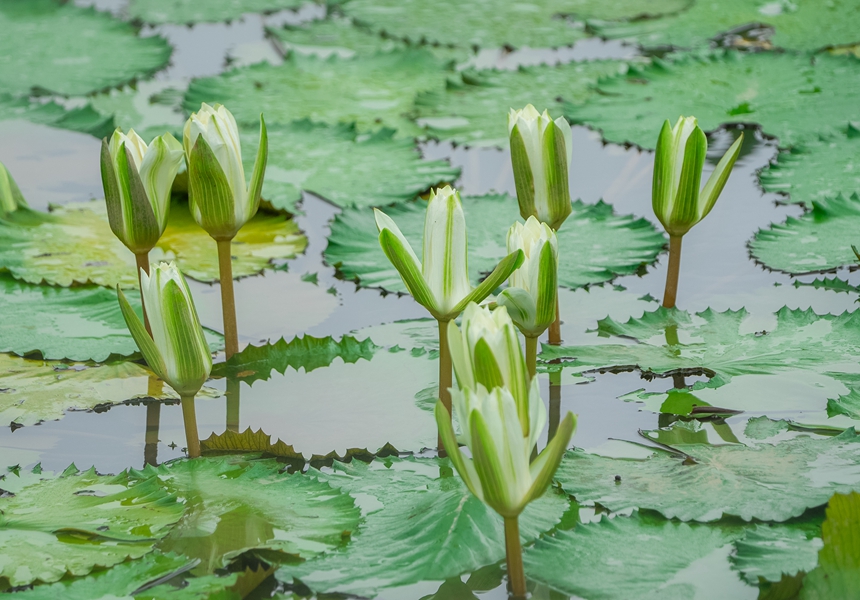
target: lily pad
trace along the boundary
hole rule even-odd
[[[609,600],[620,598],[643,600],[677,600],[702,597],[697,594],[697,581],[702,579],[702,562],[710,567],[703,572],[710,574],[721,564],[727,566],[724,554],[731,543],[742,535],[742,529],[735,527],[719,527],[675,522],[635,513],[630,517],[603,518],[598,521],[580,525],[569,531],[558,531],[539,540],[524,556],[525,570],[529,579],[545,583],[555,589],[590,600]],[[718,580],[720,593],[733,598],[745,597],[743,583],[731,581],[731,572]]]
[[[758,585],[761,579],[772,582],[779,582],[782,578],[783,574],[793,576],[800,572],[809,572],[818,565],[818,553],[822,546],[820,520],[814,520],[781,525],[759,525],[735,543],[736,551],[730,559],[733,565],[743,576],[746,581],[753,585]]]
[[[739,35],[746,30],[772,27],[775,31],[764,45],[800,51],[811,51],[827,47],[851,44],[860,41],[857,31],[860,26],[860,10],[852,0],[835,0],[828,2],[787,2],[764,0],[721,0],[721,2],[693,2],[688,9],[660,19],[646,19],[615,23],[590,23],[601,37],[634,41],[646,47],[670,46],[688,48],[706,45],[721,34],[729,32]]]
[[[417,0],[352,0],[343,6],[344,13],[373,30],[382,32],[391,37],[404,39],[412,43],[424,42],[451,46],[496,48],[501,47],[549,47],[568,46],[587,36],[583,28],[565,19],[557,18],[558,14],[569,12],[570,3],[563,0],[532,2],[477,0],[465,4],[454,0],[437,0],[431,4]]]
[[[788,421],[782,420],[773,420],[764,416],[752,418],[748,421],[743,434],[748,438],[755,440],[765,440],[776,436],[789,429]]]
[[[614,512],[638,508],[655,510],[667,517],[684,520],[713,521],[729,514],[747,520],[784,521],[802,514],[805,510],[825,504],[832,494],[860,489],[860,470],[856,466],[860,457],[860,437],[851,429],[834,438],[820,439],[802,436],[783,441],[776,445],[762,444],[755,447],[737,445],[675,444],[671,448],[679,453],[660,451],[643,460],[605,458],[580,451],[568,451],[556,475],[563,489],[584,503],[597,503]]]
[[[349,544],[341,550],[302,564],[284,566],[277,572],[280,579],[296,578],[316,592],[332,591],[371,597],[379,589],[428,580],[446,579],[501,560],[505,556],[502,518],[469,493],[446,459],[407,459],[387,458],[375,460],[369,464],[358,462],[333,464],[331,472],[311,471],[310,475],[361,500],[365,520]],[[568,505],[563,496],[552,490],[530,505],[520,518],[521,540],[528,542],[550,529],[560,520]]]
[[[590,205],[575,200],[572,213],[559,231],[559,285],[575,288],[611,280],[618,276],[634,273],[644,266],[653,263],[664,246],[664,237],[645,219],[615,215],[611,206],[602,202]],[[372,210],[345,210],[335,218],[324,257],[327,263],[335,266],[344,278],[358,280],[361,287],[377,287],[394,292],[406,292],[401,278],[381,249]],[[505,234],[513,222],[520,218],[516,198],[507,195],[463,196],[463,206],[468,227],[470,277],[475,284],[506,255]],[[420,251],[426,209],[423,200],[415,203],[391,207],[385,211],[398,225],[408,240]]]
[[[759,230],[749,244],[751,256],[770,269],[795,274],[800,274],[833,270],[843,266],[856,264],[857,259],[850,246],[860,244],[860,238],[857,234],[860,223],[860,197],[854,194],[850,197],[840,196],[813,202],[813,210],[797,218],[789,217],[784,224],[776,224],[767,229]]]
[[[826,513],[826,519],[822,527],[823,546],[818,557],[818,567],[807,574],[799,600],[821,600],[837,598],[850,598],[855,592],[860,581],[858,574],[860,570],[860,495],[855,492],[847,495],[838,494],[831,498]]]
[[[159,538],[163,538],[183,514],[183,505],[164,489],[155,477],[147,477],[132,485],[123,477],[100,476],[92,469],[82,473],[72,466],[59,476],[28,485],[10,497],[0,497],[0,575],[13,586],[27,585],[35,581],[55,582],[68,573],[74,576],[86,575],[96,566],[107,567],[148,553]]]
[[[147,142],[167,132],[173,134],[178,140],[182,140],[182,131],[185,120],[180,108],[182,92],[171,87],[178,84],[174,81],[150,81],[137,82],[134,86],[127,86],[121,89],[113,89],[107,92],[90,97],[88,107],[103,119],[107,119],[125,131],[133,129]],[[165,95],[172,92],[177,93],[176,106],[154,101],[161,95]]]
[[[55,2],[51,0],[29,0],[25,2],[4,2],[0,8],[0,28],[4,33],[0,42],[0,82],[5,93],[23,97],[35,91],[79,96],[148,76],[166,65],[172,49],[161,36],[139,37],[135,28],[93,8],[80,8],[72,4]]]
[[[90,134],[99,138],[109,136],[115,128],[113,119],[94,110],[89,103],[83,107],[68,110],[54,102],[43,103],[32,101],[26,98],[19,98],[6,94],[0,94],[0,120],[17,119],[25,119],[32,122]]]
[[[295,213],[302,189],[315,194],[342,208],[349,207],[383,206],[413,199],[417,195],[443,182],[454,182],[461,171],[445,161],[424,161],[411,140],[394,138],[394,130],[384,129],[370,135],[360,135],[353,125],[340,124],[332,126],[303,120],[284,125],[272,125],[268,127],[269,156],[262,196],[276,208]],[[242,140],[247,172],[251,172],[259,138],[257,133],[246,130]]]
[[[848,122],[860,119],[860,61],[852,57],[820,55],[811,60],[808,56],[785,53],[743,53],[735,51],[717,51],[706,55],[688,54],[669,59],[655,60],[653,65],[640,68],[631,65],[627,75],[602,81],[598,86],[599,93],[592,95],[584,105],[567,105],[564,112],[572,122],[584,124],[601,131],[606,141],[621,143],[629,142],[644,148],[654,148],[663,122],[668,119],[674,121],[680,115],[695,115],[703,129],[708,132],[725,123],[759,123],[766,134],[777,136],[782,147],[843,135]]]
[[[787,203],[800,204],[812,209],[814,201],[821,202],[839,196],[849,197],[860,189],[860,135],[853,133],[849,135],[838,135],[828,140],[809,141],[797,147],[782,151],[777,155],[776,160],[759,173],[759,179],[764,191],[785,194]],[[854,128],[849,128],[849,132],[855,132]]]
[[[795,280],[793,284],[795,288],[807,286],[817,289],[822,289],[839,293],[842,292],[855,294],[860,294],[860,287],[851,284],[844,280],[837,277],[825,277],[821,278],[817,278],[811,282],[803,282]]]
[[[398,134],[408,136],[418,132],[417,127],[407,118],[413,107],[413,99],[418,92],[444,89],[447,78],[456,76],[443,62],[425,50],[419,48],[377,54],[372,56],[349,59],[330,58],[326,59],[291,54],[282,65],[276,66],[262,63],[229,71],[216,77],[199,79],[192,82],[185,97],[184,106],[187,111],[199,110],[201,102],[219,102],[229,107],[238,122],[252,126],[258,124],[261,112],[268,123],[286,123],[305,118],[330,124],[355,122],[360,132],[388,127],[399,130]]]
[[[423,92],[416,99],[417,123],[425,127],[430,137],[476,146],[508,146],[507,112],[512,107],[517,109],[531,103],[542,111],[547,108],[554,119],[563,114],[561,99],[575,105],[583,103],[592,95],[599,79],[626,73],[628,64],[615,60],[585,61],[552,66],[521,67],[514,71],[489,70],[467,71],[464,75],[462,84],[448,86],[444,91]]]
[[[304,0],[211,0],[204,5],[194,0],[131,0],[127,8],[129,16],[149,24],[161,24],[165,23],[188,24],[203,22],[233,21],[246,13],[265,13],[298,8],[302,5]]]
[[[717,378],[716,383],[722,385],[738,375],[771,374],[795,370],[838,371],[837,365],[854,362],[853,356],[860,352],[860,313],[844,313],[840,315],[817,315],[811,310],[792,310],[785,307],[776,313],[777,325],[772,331],[742,333],[742,324],[749,314],[746,310],[717,312],[710,309],[696,314],[663,307],[620,324],[609,317],[598,322],[597,333],[602,336],[618,338],[618,343],[589,346],[543,346],[542,360],[572,359],[564,365],[578,373],[591,370],[633,367],[658,374],[683,371],[702,372]],[[639,343],[620,343],[631,338]]]

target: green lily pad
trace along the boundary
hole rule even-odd
[[[674,121],[680,115],[695,115],[703,129],[708,132],[725,123],[759,123],[766,134],[776,136],[783,147],[844,134],[848,122],[860,119],[860,61],[852,57],[820,55],[812,59],[804,55],[723,51],[704,55],[686,54],[673,59],[655,60],[653,65],[640,68],[631,66],[626,76],[604,80],[598,86],[599,93],[592,95],[584,105],[567,105],[564,112],[571,122],[584,124],[602,131],[605,141],[620,143],[630,142],[644,148],[654,148],[664,120]]]
[[[178,92],[177,106],[154,101],[161,94],[176,92],[172,86],[177,82],[169,81],[141,81],[132,86],[116,89],[90,97],[88,107],[103,119],[110,119],[114,126],[127,131],[132,128],[147,142],[167,132],[173,134],[178,140],[182,140],[182,131],[186,119],[178,105],[181,101],[182,92]]]
[[[341,550],[298,565],[282,566],[277,576],[283,579],[296,578],[316,592],[334,591],[371,597],[379,589],[428,580],[446,579],[501,560],[505,556],[502,518],[472,495],[465,487],[447,459],[376,459],[369,464],[358,462],[333,464],[331,472],[311,471],[312,476],[361,500],[365,520],[348,545]],[[568,505],[563,496],[551,490],[541,498],[530,504],[520,518],[521,539],[530,542],[559,522]]]
[[[857,259],[851,247],[860,243],[856,228],[860,222],[860,198],[855,194],[850,197],[840,196],[813,202],[813,210],[797,218],[789,217],[784,224],[776,224],[767,229],[759,230],[749,244],[751,256],[770,269],[795,274],[801,274],[831,270],[844,266],[856,264]]]
[[[704,372],[716,378],[717,386],[738,375],[765,375],[799,370],[838,371],[837,365],[853,362],[860,349],[860,330],[856,324],[860,313],[844,313],[840,315],[817,315],[811,310],[791,310],[785,307],[776,313],[777,324],[773,331],[742,333],[741,326],[749,313],[745,310],[717,312],[710,309],[696,314],[662,307],[621,324],[608,317],[598,322],[597,334],[604,337],[620,338],[618,343],[588,346],[543,346],[542,360],[572,359],[564,365],[578,373],[591,370],[635,367],[647,372],[662,374],[681,371]],[[639,343],[619,343],[628,337]]]
[[[324,338],[316,338],[312,336],[303,336],[295,338],[288,342],[283,338],[273,344],[258,346],[249,345],[226,361],[215,366],[213,374],[240,378],[249,383],[259,379],[268,379],[274,370],[283,375],[288,368],[298,371],[301,367],[306,373],[319,368],[328,366],[338,357],[345,363],[356,363],[359,359],[370,360],[378,348],[369,338],[359,342],[355,337],[345,336],[336,342],[331,336]]]
[[[6,94],[0,94],[0,120],[17,119],[25,119],[32,122],[90,134],[99,138],[109,136],[115,128],[113,119],[94,110],[90,103],[82,107],[68,110],[54,102],[43,103],[30,101],[26,98],[19,98]]]
[[[855,593],[860,582],[860,495],[855,492],[847,495],[838,494],[831,498],[826,513],[826,519],[822,527],[823,546],[818,554],[818,567],[807,574],[799,600],[820,600],[840,598],[849,598]]]
[[[772,420],[765,416],[750,418],[744,430],[744,435],[748,438],[755,440],[765,440],[776,436],[788,430],[789,426],[788,422],[784,420]]]
[[[860,40],[857,30],[860,25],[860,10],[851,0],[835,0],[828,2],[786,2],[763,0],[723,0],[719,2],[692,2],[690,8],[660,19],[646,19],[615,23],[590,23],[601,37],[634,41],[646,47],[676,46],[686,48],[705,46],[720,34],[739,29],[766,26],[774,28],[776,33],[767,41],[775,47],[802,51],[811,51],[827,47],[856,43]]]
[[[759,181],[765,191],[786,194],[786,202],[812,208],[814,202],[821,202],[839,196],[849,197],[860,188],[860,136],[855,134],[849,135],[838,135],[828,140],[812,140],[800,146],[781,151],[774,161],[759,173]]]
[[[259,124],[260,113],[264,115],[267,123],[286,123],[305,118],[330,124],[355,122],[360,132],[388,127],[399,130],[399,134],[408,136],[418,132],[418,128],[407,118],[412,110],[414,97],[419,92],[444,89],[447,78],[456,76],[445,63],[425,50],[417,48],[346,60],[333,57],[325,60],[293,53],[279,67],[262,63],[229,71],[220,76],[193,80],[185,97],[184,106],[187,111],[197,111],[202,102],[219,102],[229,107],[238,122],[251,126]]]
[[[275,460],[245,462],[223,458],[202,458],[191,460],[181,460],[128,473],[131,479],[157,477],[170,491],[185,499],[185,514],[166,538],[159,543],[159,550],[176,552],[202,561],[193,571],[197,574],[209,573],[224,566],[230,559],[249,549],[268,549],[307,559],[336,546],[358,526],[359,512],[348,495],[338,493],[327,484],[299,473],[294,475],[278,474],[283,465]]]
[[[782,578],[783,574],[793,576],[800,572],[809,572],[818,565],[818,552],[822,545],[820,520],[815,520],[779,525],[759,525],[735,543],[736,551],[730,558],[731,563],[743,576],[746,581],[753,585],[758,585],[761,579],[772,582],[779,582]]]
[[[855,467],[860,457],[860,437],[851,429],[833,438],[819,439],[802,436],[783,441],[776,445],[762,444],[755,447],[736,445],[676,444],[671,447],[680,454],[660,451],[643,460],[611,459],[576,451],[567,452],[556,475],[563,489],[584,503],[598,503],[613,512],[638,508],[656,510],[668,518],[677,518],[682,520],[713,521],[727,514],[750,520],[784,521],[802,514],[805,510],[825,504],[832,494],[860,489],[860,470]]]
[[[303,4],[303,0],[212,0],[204,4],[191,0],[131,0],[127,8],[129,16],[149,24],[161,24],[165,23],[188,24],[203,22],[233,21],[246,13],[265,13],[298,8]]]
[[[611,206],[602,202],[590,205],[575,200],[572,213],[559,231],[559,285],[573,288],[609,281],[620,275],[635,273],[644,265],[652,264],[664,246],[664,237],[645,219],[615,215]],[[371,210],[345,210],[335,218],[324,255],[326,262],[337,267],[344,278],[358,280],[362,287],[377,287],[394,292],[406,292],[401,278],[379,246],[377,230]],[[520,218],[516,198],[507,195],[463,196],[463,205],[468,228],[470,277],[476,284],[481,278],[481,274],[490,272],[506,254],[505,235],[512,223]],[[392,207],[384,210],[398,225],[411,244],[420,252],[426,205],[420,202]]]
[[[703,597],[697,593],[697,587],[718,581],[720,593],[732,598],[748,597],[747,587],[738,580],[733,582],[725,556],[732,542],[743,534],[739,527],[722,527],[681,523],[635,513],[630,517],[603,518],[598,521],[580,525],[569,531],[558,531],[541,539],[523,555],[528,579],[539,581],[568,594],[593,600],[609,600],[620,598],[643,600],[678,600]],[[722,566],[728,576],[715,577]]]
[[[479,70],[465,72],[462,84],[448,86],[444,91],[433,91],[420,94],[416,99],[417,123],[425,127],[430,137],[476,146],[491,146],[508,147],[507,111],[511,108],[520,108],[531,103],[540,111],[547,109],[554,119],[562,115],[561,99],[574,104],[583,103],[592,95],[599,79],[626,73],[628,64],[615,59],[585,62],[573,62],[556,66],[521,67],[514,71]]]
[[[13,586],[27,585],[35,581],[55,582],[68,573],[74,576],[86,575],[96,566],[107,567],[148,553],[159,538],[163,538],[183,514],[183,505],[164,489],[155,477],[148,477],[131,486],[125,477],[98,476],[94,470],[80,472],[72,466],[61,475],[28,485],[10,497],[0,497],[0,578],[4,578]]]
[[[454,182],[461,171],[444,161],[424,161],[411,140],[394,138],[394,130],[384,129],[370,135],[359,135],[354,126],[342,124],[331,126],[303,120],[284,125],[268,126],[269,155],[262,196],[276,208],[296,213],[295,203],[300,200],[302,189],[316,194],[343,208],[352,207],[383,206],[408,200],[443,182]],[[259,139],[259,133],[245,129],[242,140],[247,172],[251,172]]]
[[[583,28],[565,19],[556,18],[558,14],[570,12],[568,2],[553,0],[546,2],[525,3],[512,0],[497,1],[481,0],[465,3],[454,0],[437,0],[431,4],[417,0],[352,0],[343,6],[344,13],[373,30],[414,43],[424,42],[451,46],[496,48],[506,46],[554,47],[570,45],[587,36]]]
[[[20,96],[28,95],[33,91],[43,91],[63,95],[82,95],[148,76],[166,65],[172,49],[161,36],[139,37],[135,28],[93,8],[82,8],[49,0],[29,0],[25,2],[4,2],[0,8],[0,28],[4,33],[0,42],[0,79],[4,92]]]
[[[822,278],[817,278],[811,282],[802,282],[795,280],[793,284],[795,288],[807,286],[817,289],[822,289],[835,292],[854,293],[860,294],[860,287],[851,284],[844,280],[834,277],[831,278],[826,277]]]

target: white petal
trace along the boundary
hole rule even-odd
[[[444,314],[448,312],[472,290],[468,275],[467,258],[467,239],[465,219],[458,192],[447,186],[435,191],[429,202],[425,218],[422,265],[422,273],[437,302],[439,312]]]

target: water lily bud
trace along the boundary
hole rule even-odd
[[[151,271],[150,276],[141,271],[141,289],[152,331],[151,337],[130,305],[121,289],[117,287],[120,306],[127,325],[141,352],[152,370],[183,397],[194,397],[208,378],[212,367],[211,354],[203,333],[190,291],[180,270],[172,263],[158,263]]]
[[[184,126],[183,141],[188,168],[189,201],[191,212],[196,222],[216,240],[231,240],[242,226],[254,216],[258,209],[267,159],[268,148],[266,128],[262,115],[260,119],[260,141],[250,184],[246,182],[242,158],[238,127],[232,113],[219,103],[213,106],[203,103],[199,111],[192,114]]]
[[[529,337],[536,337],[542,334],[555,319],[557,292],[558,251],[557,235],[547,224],[538,222],[534,217],[529,217],[524,225],[518,222],[510,228],[507,238],[508,253],[518,249],[523,251],[525,259],[522,266],[513,272],[509,280],[509,287],[502,292],[497,301],[500,306],[506,307],[510,317],[523,334]]]
[[[732,168],[739,154],[743,138],[742,133],[720,160],[704,187],[700,189],[701,176],[707,153],[707,138],[694,117],[681,116],[673,128],[667,119],[663,126],[656,146],[652,192],[652,203],[655,214],[670,236],[682,236],[705,217],[711,211],[726,183]]]
[[[520,110],[510,109],[508,120],[512,163],[520,212],[523,219],[533,216],[557,230],[572,211],[569,190],[568,171],[572,158],[572,137],[570,125],[563,117],[553,120],[545,109],[542,115],[530,104]]]
[[[16,183],[7,169],[1,162],[0,165],[0,216],[13,212],[19,208],[28,206],[21,192]]]
[[[376,224],[380,232],[379,242],[386,255],[400,274],[407,289],[415,299],[429,310],[434,317],[441,321],[447,321],[457,316],[469,302],[480,302],[507,279],[510,274],[522,261],[522,253],[517,251],[508,255],[481,284],[473,288],[469,279],[467,261],[467,237],[465,219],[459,193],[449,186],[433,191],[427,207],[424,230],[423,249],[423,260],[419,260],[409,243],[392,219],[379,210],[375,209]]]
[[[135,254],[147,253],[154,247],[166,228],[169,214],[171,187],[183,158],[182,147],[172,135],[167,133],[155,138],[149,147],[133,129],[126,134],[117,128],[109,140],[102,140],[101,163],[101,173],[110,227],[115,235]]]

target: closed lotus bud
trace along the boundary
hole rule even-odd
[[[673,128],[667,119],[663,126],[656,146],[652,192],[652,203],[655,214],[670,236],[682,236],[705,217],[711,211],[727,181],[733,166],[739,154],[743,138],[743,133],[724,154],[701,191],[700,184],[708,146],[706,137],[695,117],[680,117]]]
[[[546,110],[541,114],[530,104],[520,110],[511,109],[508,116],[508,124],[510,139],[511,157],[520,212],[523,219],[533,216],[557,231],[572,211],[569,190],[568,171],[572,158],[572,138],[570,124],[562,116],[553,121]]]
[[[238,127],[232,113],[219,103],[213,106],[203,103],[199,111],[192,114],[184,126],[183,141],[187,163],[190,210],[196,222],[216,240],[231,240],[242,226],[256,214],[259,205],[267,159],[268,147],[265,123],[261,114],[260,121],[260,141],[250,184],[246,182],[242,158]]]
[[[116,128],[109,142],[105,139],[102,143],[101,160],[101,173],[109,221],[113,233],[135,254],[147,253],[155,246],[166,228],[169,215],[171,188],[183,158],[182,147],[172,135],[167,133],[155,138],[148,146],[133,129],[126,134]]]
[[[13,212],[19,208],[28,206],[21,192],[13,178],[5,166],[0,162],[0,217]]]
[[[467,237],[465,219],[459,193],[449,186],[434,191],[428,204],[425,220],[423,246],[423,260],[419,260],[409,243],[392,219],[379,210],[375,209],[376,224],[380,232],[379,242],[386,255],[400,274],[407,289],[416,300],[428,309],[435,318],[442,321],[447,321],[457,316],[469,302],[480,302],[507,279],[510,274],[522,261],[522,253],[518,251],[509,254],[479,286],[473,288],[469,279],[467,263]]]
[[[523,251],[525,259],[521,267],[514,271],[509,279],[509,287],[502,292],[497,301],[499,305],[505,307],[512,320],[525,336],[536,337],[542,334],[555,319],[557,292],[558,250],[556,233],[545,223],[541,223],[533,217],[529,217],[524,225],[518,222],[510,228],[507,238],[508,253],[518,249]]]
[[[203,333],[190,291],[180,270],[172,263],[158,263],[151,271],[150,276],[141,271],[141,289],[152,331],[152,337],[148,334],[143,324],[128,302],[122,290],[117,287],[120,306],[127,325],[141,352],[150,367],[182,397],[194,397],[208,378],[212,367],[211,354]]]

